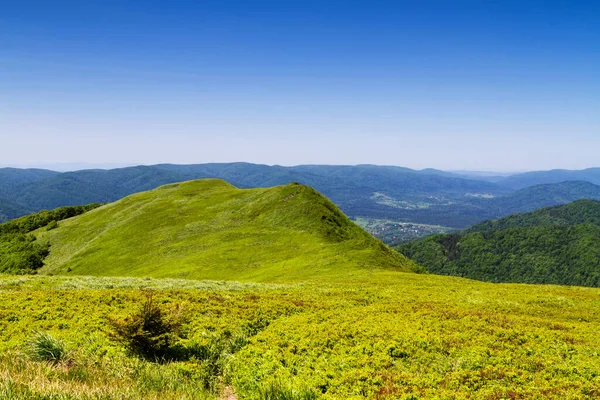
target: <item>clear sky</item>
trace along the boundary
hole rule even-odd
[[[314,163],[337,164],[373,163],[423,168],[494,170],[525,170],[600,166],[600,6],[597,1],[425,0],[402,1],[296,0],[95,1],[93,0],[0,1],[0,165],[37,166],[80,162],[109,165],[243,161],[287,165]]]

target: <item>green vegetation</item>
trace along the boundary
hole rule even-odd
[[[291,281],[342,275],[367,274],[376,269],[419,270],[416,265],[372,237],[348,219],[328,200],[309,187],[293,184],[267,189],[238,189],[222,181],[208,179],[168,185],[152,191],[137,194],[61,223],[57,229],[37,231],[37,241],[51,245],[42,273],[85,275],[159,277],[267,281]]]
[[[35,275],[0,275],[0,399],[153,399],[384,399],[599,399],[600,291],[593,288],[486,283],[452,277],[411,273],[423,270],[358,227],[323,196],[308,187],[294,183],[269,189],[238,189],[222,181],[209,179],[168,185],[109,204],[43,212],[0,225],[1,237],[25,237],[30,245],[50,250],[42,268],[6,269],[12,272],[40,272]],[[526,261],[533,246],[552,251],[557,263],[573,259],[598,262],[600,226],[589,223],[600,220],[600,203],[583,201],[472,228],[470,232],[434,236],[415,243],[426,243],[423,254],[455,260],[467,256],[478,262],[484,258],[464,249],[510,250]],[[534,272],[558,279],[566,277],[547,255]],[[569,276],[589,282],[597,268],[571,270]],[[0,261],[28,253],[16,247],[4,247]],[[507,231],[506,242],[484,243]]]
[[[241,399],[281,398],[339,398],[494,399],[589,399],[598,397],[598,375],[600,291],[587,288],[485,283],[458,278],[391,272],[374,273],[368,278],[294,284],[253,284],[132,278],[9,276],[0,279],[0,398],[12,399],[58,398],[63,399],[120,399],[124,398],[175,399],[217,398],[227,390]],[[111,319],[124,319],[138,312],[148,286],[154,288],[154,299],[165,308],[183,306],[190,317],[180,330],[182,345],[197,350],[195,358],[163,363],[146,360],[129,352],[126,345],[112,339]],[[69,364],[54,364],[30,360],[27,354],[31,333],[43,330],[73,350]],[[239,333],[246,332],[236,346],[222,344]]]
[[[51,211],[44,211],[24,217],[19,218],[6,223],[0,224],[0,272],[17,273],[33,273],[44,265],[44,259],[49,253],[49,243],[40,243],[31,232],[44,227],[48,230],[54,229],[58,227],[58,222],[81,214],[99,206],[97,203],[85,206],[64,207]]]
[[[180,309],[176,310],[166,310],[155,302],[153,292],[147,291],[145,299],[137,312],[122,320],[114,320],[110,322],[115,331],[115,337],[124,344],[135,354],[151,360],[166,360],[174,358],[175,344],[178,340],[178,334],[181,326],[184,322],[183,316]]]
[[[316,391],[303,388],[299,389],[295,389],[288,384],[276,381],[271,381],[259,388],[259,398],[263,400],[311,400],[316,399],[319,397]]]
[[[53,363],[66,362],[69,357],[69,352],[63,342],[44,332],[37,332],[28,344],[27,352],[31,359],[35,361],[47,361]]]
[[[487,281],[497,282],[546,283],[600,287],[600,202],[592,200],[580,200],[570,204],[542,209],[531,213],[515,215],[498,220],[485,222],[459,233],[431,236],[418,241],[397,246],[398,250],[425,267],[432,273],[461,276]]]
[[[471,233],[476,232],[495,231],[512,228],[525,228],[541,226],[561,226],[565,227],[582,224],[590,224],[600,226],[600,201],[584,199],[576,201],[566,205],[543,208],[533,212],[513,215],[501,219],[482,222],[467,229],[463,232]]]

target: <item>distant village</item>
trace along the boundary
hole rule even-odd
[[[362,227],[374,236],[380,239],[385,243],[391,246],[418,239],[425,236],[438,233],[446,233],[453,230],[446,227],[413,223],[395,222],[382,220],[357,218],[356,222]]]

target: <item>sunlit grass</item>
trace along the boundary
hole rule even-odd
[[[600,290],[574,287],[491,284],[456,278],[405,273],[381,272],[362,279],[286,285],[252,284],[175,280],[169,281],[122,278],[0,277],[0,399],[70,398],[109,399],[136,398],[160,399],[219,397],[226,387],[240,398],[257,399],[282,393],[288,395],[314,393],[323,398],[470,398],[493,399],[520,398],[588,399],[598,395],[600,381],[597,368],[600,351]],[[254,332],[226,352],[214,350],[217,358],[202,355],[185,361],[158,363],[139,359],[110,338],[109,318],[123,318],[136,311],[144,297],[145,281],[154,284],[156,300],[166,306],[181,305],[192,317],[182,330],[184,344],[190,348],[211,349],[220,337],[235,338],[236,332]],[[30,360],[26,353],[28,341],[36,331],[47,332],[73,350],[71,362],[55,364]]]

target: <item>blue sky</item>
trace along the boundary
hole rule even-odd
[[[424,168],[495,170],[505,171],[600,166],[600,7],[592,1],[429,0],[365,1],[228,0],[212,1],[28,1],[0,2],[0,165],[45,166],[66,163],[108,164],[113,165],[242,161],[288,165],[311,163],[342,164],[372,163]]]

